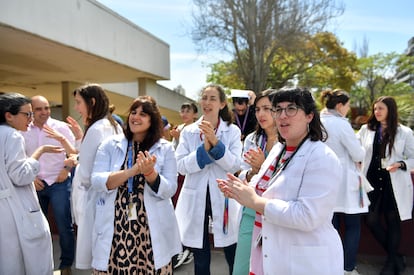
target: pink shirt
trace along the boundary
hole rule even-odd
[[[52,185],[56,180],[59,174],[64,167],[64,161],[66,157],[66,151],[61,153],[43,153],[39,160],[40,166],[40,171],[38,175],[38,178],[45,181],[48,185]],[[27,131],[22,133],[25,139],[25,143],[26,153],[29,157],[39,147],[43,145],[54,145],[62,147],[60,142],[52,138],[47,137],[47,133],[38,127],[31,123]],[[66,123],[52,118],[49,118],[46,123],[46,125],[65,136],[71,144],[75,145],[75,138],[72,132]]]

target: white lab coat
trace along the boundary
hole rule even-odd
[[[98,147],[105,138],[117,134],[122,134],[122,128],[117,124],[117,131],[106,117],[95,122],[88,130],[81,144],[79,154],[79,164],[76,168],[74,177],[72,183],[72,212],[76,223],[78,227],[77,236],[76,255],[75,266],[79,269],[90,269],[92,260],[92,231],[95,209],[95,199],[89,191],[91,185],[90,178],[95,157]]]
[[[264,273],[270,275],[274,274],[293,275],[306,275],[310,274],[327,275],[343,275],[343,253],[341,240],[331,221],[339,187],[341,183],[341,166],[335,154],[330,148],[320,141],[314,142],[307,140],[288,164],[285,169],[273,177],[267,190],[261,195],[268,199],[262,217],[262,227],[263,241],[262,245]],[[261,178],[271,163],[277,156],[282,148],[283,144],[276,144],[270,152],[258,174],[252,179],[251,184],[255,185],[257,180]]]
[[[6,125],[0,125],[0,157],[2,160],[0,163],[0,214],[1,218],[0,229],[0,274],[23,274],[44,275],[53,274],[53,266],[52,243],[49,225],[40,208],[33,182],[39,171],[40,166],[38,161],[32,158],[26,156],[24,138],[18,131],[11,127]]]
[[[223,228],[224,196],[217,186],[216,178],[227,178],[226,172],[235,173],[240,169],[242,148],[242,144],[240,138],[240,129],[234,124],[227,125],[222,119],[215,135],[225,146],[225,152],[223,157],[208,164],[202,169],[198,166],[196,154],[197,149],[203,142],[200,137],[199,125],[203,118],[199,120],[183,129],[180,136],[179,144],[176,150],[177,166],[179,173],[185,175],[185,178],[181,192],[176,205],[176,213],[182,241],[185,246],[196,248],[202,248],[203,240],[203,229],[205,212],[207,185],[209,189],[212,207],[213,223],[214,245],[217,247],[225,247],[236,243],[238,235],[240,205],[234,199],[229,199],[229,215],[228,234],[223,234]]]
[[[238,176],[242,180],[246,179],[247,173],[251,167],[251,165],[244,161],[244,154],[248,152],[251,149],[257,150],[258,146],[256,143],[256,132],[251,132],[253,133],[248,134],[243,143],[243,148],[241,166],[241,170]],[[262,135],[259,139],[259,145],[261,142],[263,137]]]
[[[163,138],[151,147],[149,151],[151,155],[155,155],[157,159],[155,167],[160,177],[160,184],[157,194],[146,183],[144,187],[144,203],[147,214],[153,252],[155,269],[158,269],[168,264],[173,256],[181,252],[182,248],[178,227],[171,198],[175,194],[177,187],[177,171],[173,145]],[[98,270],[107,270],[110,255],[112,240],[114,232],[114,224],[115,214],[114,202],[116,198],[117,189],[107,190],[106,183],[109,176],[113,171],[118,171],[122,168],[127,152],[128,140],[121,135],[105,140],[98,149],[91,179],[92,185],[91,190],[97,194],[96,198],[102,203],[96,205],[96,216],[95,223],[93,227],[93,258],[92,267]]]
[[[341,163],[342,169],[340,190],[338,194],[336,206],[334,212],[350,214],[364,213],[368,212],[368,206],[370,203],[367,194],[368,189],[363,186],[364,181],[361,178],[363,206],[360,206],[360,191],[359,187],[360,183],[360,172],[356,165],[357,162],[362,162],[365,155],[365,151],[357,137],[348,120],[341,116],[335,115],[336,112],[332,110],[326,111],[327,110],[321,112],[321,121],[326,129],[328,134],[328,138],[326,144],[335,152]]]
[[[391,156],[389,154],[388,145],[386,149],[386,156],[387,166],[399,161],[405,161],[407,168],[406,172],[398,168],[395,172],[390,173],[391,182],[401,221],[407,220],[412,218],[413,196],[413,185],[410,172],[414,167],[414,140],[413,131],[409,128],[399,124],[397,131]],[[367,125],[363,125],[358,133],[358,135],[364,148],[365,148],[366,152],[362,167],[363,174],[366,175],[372,158],[374,138],[375,136],[375,131],[368,130]]]

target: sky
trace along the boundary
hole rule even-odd
[[[170,81],[158,81],[159,84],[171,89],[180,85],[185,89],[187,97],[197,99],[200,90],[206,83],[206,76],[210,71],[208,65],[223,60],[229,60],[228,56],[219,52],[198,53],[197,49],[190,36],[192,25],[192,0],[97,0],[102,4],[170,45]],[[344,47],[351,51],[358,52],[365,39],[368,43],[368,54],[397,52],[401,54],[405,52],[408,44],[408,40],[414,37],[414,0],[395,0],[391,1],[385,0],[342,0],[345,7],[344,13],[333,21],[327,29],[335,34]]]

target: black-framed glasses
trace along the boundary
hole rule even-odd
[[[276,118],[280,117],[283,111],[285,111],[286,116],[291,117],[295,116],[298,112],[299,109],[301,109],[299,106],[295,105],[288,105],[288,106],[284,108],[278,107],[276,107],[273,109],[274,115]]]
[[[33,112],[27,112],[19,111],[18,113],[26,115],[27,118],[32,118],[34,114]]]
[[[239,97],[236,97],[232,98],[232,100],[233,104],[238,103],[240,105],[244,104],[245,103],[247,104],[249,100],[248,98]]]

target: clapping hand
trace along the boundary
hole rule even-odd
[[[140,151],[137,156],[136,163],[139,173],[141,173],[145,175],[150,173],[154,168],[157,159],[155,155],[149,155],[151,154],[147,151],[144,152]]]
[[[230,173],[227,173],[227,179],[217,179],[218,186],[221,192],[227,197],[234,199],[242,205],[252,208],[252,203],[257,195],[252,187],[248,185],[246,181],[243,181],[237,177]]]
[[[204,146],[206,151],[208,151],[213,147],[217,145],[218,141],[217,137],[216,136],[215,130],[213,126],[209,121],[204,120],[200,122],[199,128],[201,132],[204,136]]]
[[[173,128],[170,132],[170,135],[177,140],[179,139],[180,135],[180,130],[176,129],[178,128],[177,127]]]
[[[260,168],[263,163],[265,159],[265,155],[263,151],[259,148],[256,149],[258,150],[253,149],[249,149],[244,155],[244,161],[250,165],[252,168],[252,172],[253,170],[256,174],[260,169]]]

